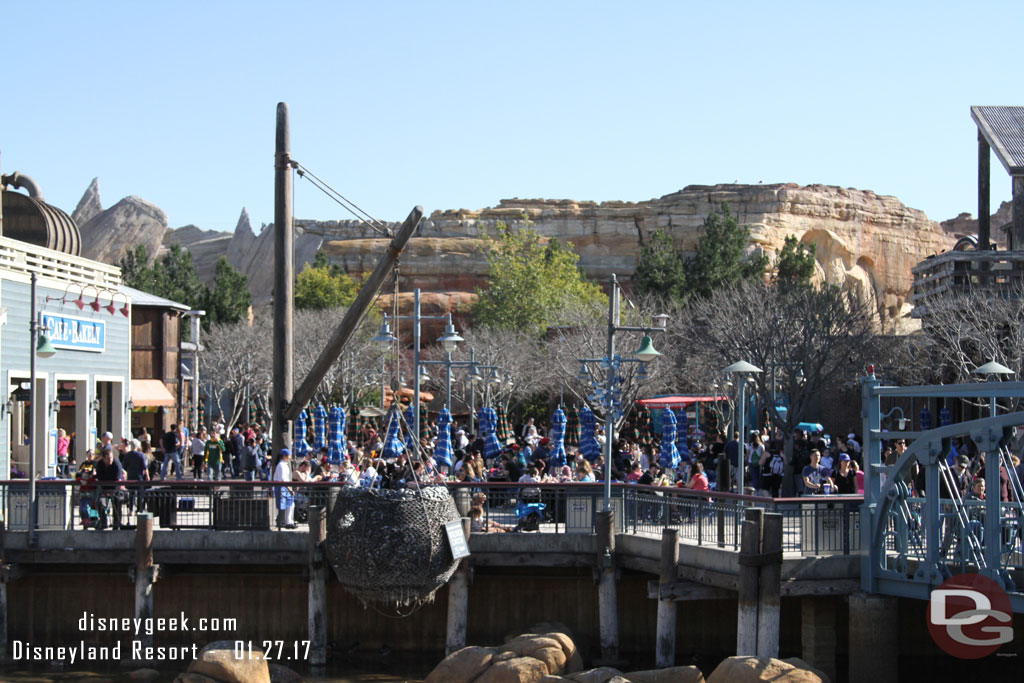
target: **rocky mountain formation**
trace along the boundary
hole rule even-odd
[[[751,248],[775,254],[790,233],[817,247],[817,275],[823,280],[862,289],[876,305],[883,325],[900,327],[908,323],[911,267],[929,255],[949,250],[960,236],[976,232],[976,222],[965,214],[941,224],[894,198],[862,190],[820,185],[800,186],[795,184],[690,186],[660,198],[640,202],[508,199],[489,209],[435,211],[423,223],[401,259],[404,293],[420,286],[432,311],[449,310],[473,299],[472,290],[486,283],[487,268],[481,231],[493,232],[499,220],[516,227],[530,221],[541,235],[571,243],[580,255],[580,265],[589,277],[604,281],[612,272],[628,283],[641,248],[658,228],[667,228],[681,247],[691,250],[696,244],[704,218],[724,201],[751,230]],[[212,281],[216,260],[222,254],[248,277],[255,304],[268,302],[272,292],[273,226],[266,226],[256,235],[244,208],[233,234],[201,229],[194,225],[168,230],[166,216],[159,208],[137,197],[129,197],[103,210],[97,181],[93,180],[74,213],[82,231],[84,255],[114,264],[134,244],[145,244],[152,254],[176,242],[191,252],[203,281]],[[332,261],[356,276],[372,269],[388,241],[360,221],[296,220],[296,265],[299,270],[322,246]],[[1005,206],[993,218],[994,227],[1003,223]]]

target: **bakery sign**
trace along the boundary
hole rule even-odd
[[[105,348],[105,322],[78,317],[43,313],[42,320],[44,331],[49,337],[52,345],[56,348],[95,352],[103,352]]]

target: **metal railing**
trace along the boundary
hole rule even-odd
[[[861,496],[820,496],[780,499],[665,487],[617,484],[611,487],[616,533],[660,535],[665,528],[678,528],[682,542],[739,551],[741,525],[747,507],[760,507],[784,515],[784,552],[811,555],[856,553],[860,551],[859,510]],[[157,529],[264,530],[277,529],[276,482],[216,481],[121,482],[104,486],[83,486],[68,480],[45,480],[37,482],[40,530],[65,529],[99,529],[134,526],[138,512],[151,512]],[[565,533],[595,533],[597,514],[603,507],[603,488],[600,483],[524,484],[506,482],[460,483],[447,483],[460,516],[472,516],[474,507],[480,508],[477,532]],[[288,483],[294,495],[294,523],[304,529],[310,506],[331,507],[342,483]],[[0,481],[0,500],[8,531],[28,530],[28,483],[24,480]]]

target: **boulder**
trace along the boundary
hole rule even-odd
[[[705,679],[699,668],[695,666],[680,666],[669,668],[631,672],[624,675],[633,683],[704,683]]]
[[[261,650],[253,650],[251,655],[244,658],[236,658],[234,643],[230,641],[215,641],[205,646],[200,652],[197,659],[189,665],[188,672],[201,674],[221,683],[270,683],[269,666]]]
[[[217,680],[201,674],[189,672],[181,673],[174,679],[174,683],[220,683]]]
[[[579,672],[566,676],[567,680],[573,681],[576,683],[607,683],[614,678],[623,676],[622,672],[611,667],[599,667],[594,669]]]
[[[437,665],[425,679],[425,683],[456,683],[473,681],[490,666],[496,652],[489,648],[471,646],[459,650],[449,655]]]
[[[141,668],[127,673],[129,681],[138,682],[157,681],[161,676],[160,672],[151,668]]]
[[[534,635],[526,634],[513,639],[499,648],[503,651],[511,651],[523,656],[528,656],[543,661],[546,665],[548,674],[563,674],[568,657],[560,640],[547,636]]]
[[[511,659],[494,663],[476,679],[473,683],[538,683],[540,679],[549,673],[544,662],[532,657],[516,657]]]
[[[723,660],[707,679],[707,683],[752,683],[759,682],[786,683],[828,683],[829,679],[807,668],[799,668],[788,662],[772,658],[764,658],[735,656]]]
[[[271,683],[301,683],[303,679],[301,675],[286,666],[271,662],[268,665],[270,679]]]

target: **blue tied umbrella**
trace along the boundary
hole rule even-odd
[[[554,412],[552,416],[552,428],[550,433],[550,437],[552,442],[552,448],[549,460],[549,466],[556,468],[560,468],[566,464],[566,454],[564,442],[566,430],[567,419],[562,409],[558,408]]]
[[[499,458],[502,450],[502,447],[497,435],[498,423],[497,412],[492,408],[487,407],[485,410],[487,417],[486,423],[487,427],[484,438],[484,453],[485,459],[490,460]]]
[[[584,405],[580,410],[579,415],[581,434],[579,449],[584,458],[593,464],[600,456],[601,452],[600,444],[596,437],[596,416],[588,406]]]
[[[675,443],[677,427],[677,422],[675,414],[671,409],[666,409],[662,417],[662,428],[661,449],[659,462],[664,467],[671,469],[675,469],[678,465],[680,460],[680,456]]]
[[[411,404],[406,409],[404,413],[404,417],[408,427],[408,432],[405,444],[411,454],[418,452],[417,444],[414,443],[414,439],[416,420],[415,412]]]
[[[339,464],[345,455],[347,449],[345,432],[346,422],[346,414],[344,409],[339,406],[335,406],[330,410],[329,433],[330,438],[329,449],[329,455],[330,461],[334,464]]]
[[[314,443],[315,452],[319,454],[323,448],[327,447],[327,419],[328,415],[325,408],[322,404],[317,406],[314,412],[314,424],[315,428]]]
[[[926,431],[931,429],[932,425],[932,416],[926,405],[920,412],[919,417],[921,431]]]
[[[944,407],[940,411],[939,419],[940,421],[940,426],[949,426],[952,422],[952,418],[951,413],[948,408]]]
[[[433,454],[435,463],[438,467],[445,466],[450,468],[453,463],[453,451],[450,432],[451,416],[448,408],[442,408],[437,420],[438,434]]]
[[[309,445],[306,440],[306,436],[308,416],[307,411],[303,409],[294,424],[294,435],[293,451],[296,456],[305,456],[309,451]]]
[[[685,407],[679,408],[677,419],[677,429],[676,446],[680,456],[689,456],[690,454],[688,443],[688,419]]]
[[[386,437],[384,443],[382,454],[384,458],[389,459],[395,458],[405,450],[405,446],[400,438],[400,416],[398,408],[396,404],[389,412],[388,417],[388,428]]]

